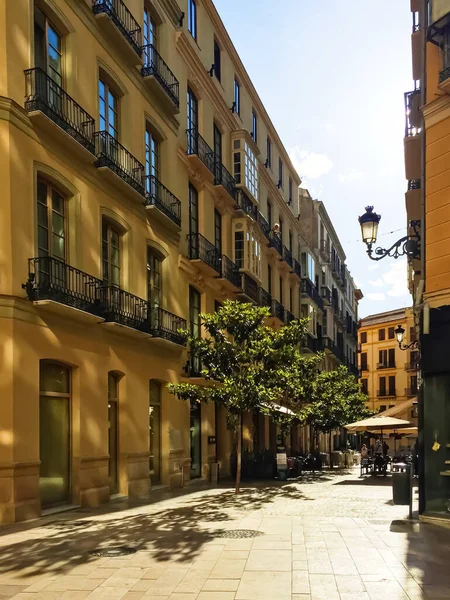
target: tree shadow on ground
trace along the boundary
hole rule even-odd
[[[132,514],[113,513],[100,510],[81,510],[68,513],[56,520],[40,519],[18,536],[19,542],[14,544],[14,539],[0,538],[0,575],[20,572],[20,580],[39,575],[63,575],[77,566],[86,564],[99,559],[88,554],[99,548],[122,546],[131,547],[146,554],[148,560],[144,561],[146,565],[169,561],[187,565],[199,555],[208,543],[214,541],[229,529],[235,529],[234,519],[243,517],[249,508],[253,511],[263,508],[275,501],[284,498],[301,500],[306,499],[297,484],[287,483],[261,486],[247,486],[236,496],[233,489],[214,488],[207,494],[194,492],[175,495],[175,500],[182,495],[182,503],[158,510],[158,503],[132,509]],[[133,557],[126,564],[133,567]]]
[[[377,486],[392,487],[392,478],[388,476],[382,476],[384,475],[376,476],[368,475],[358,479],[344,480],[335,483],[332,485],[338,485],[361,486]]]

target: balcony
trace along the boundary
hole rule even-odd
[[[171,227],[175,226],[178,230],[181,226],[181,201],[177,198],[160,182],[153,176],[146,176],[143,178],[145,190],[145,206],[157,220]]]
[[[285,310],[285,323],[288,324],[296,320],[296,318],[294,314],[286,309]]]
[[[162,105],[171,115],[179,113],[179,82],[173,73],[152,44],[149,44],[142,47],[144,63],[141,70],[142,77],[152,93],[154,93],[160,100]]]
[[[233,201],[236,201],[236,182],[233,176],[229,172],[219,159],[219,158],[215,153],[214,158],[214,185],[220,187],[230,196]]]
[[[299,278],[297,279],[301,279],[301,266],[299,262],[294,258],[293,257],[292,274],[293,274]]]
[[[259,226],[262,232],[265,237],[269,242],[270,244],[271,234],[271,230],[270,225],[260,211],[258,211],[257,214],[256,219]]]
[[[27,291],[27,297],[37,305],[48,311],[81,321],[88,322],[103,322],[103,310],[101,289],[102,281],[58,259],[48,256],[47,257],[31,258],[28,262],[28,282],[22,286]]]
[[[116,286],[109,285],[102,288],[103,315],[105,319],[103,326],[114,327],[118,326],[129,329],[126,333],[132,336],[136,336],[142,334],[150,335],[150,305],[147,301],[124,290]]]
[[[320,246],[320,257],[322,261],[322,264],[330,264],[331,262],[331,253],[329,245],[327,245],[326,241],[321,240],[323,241],[322,242]]]
[[[308,333],[303,339],[301,344],[302,350],[308,352],[312,353],[316,353],[318,349],[318,340],[314,338]]]
[[[293,266],[293,259],[291,251],[284,245],[282,247],[282,260],[287,263],[292,270]]]
[[[323,301],[321,297],[317,291],[315,287],[309,279],[302,279],[300,286],[301,292],[302,297],[309,297],[317,306],[321,310],[323,310]]]
[[[419,391],[418,386],[411,386],[413,387],[405,388],[405,396],[409,397],[413,397],[418,395]]]
[[[450,66],[446,66],[439,74],[439,83],[438,87],[443,91],[448,94],[450,94]]]
[[[377,363],[377,370],[388,369],[394,369],[396,368],[395,361],[388,361],[384,363]]]
[[[258,305],[263,306],[265,306],[271,309],[272,309],[272,296],[265,289],[261,288],[259,288],[259,292]]]
[[[269,231],[269,248],[271,248],[275,250],[281,257],[282,254],[282,249],[283,245],[282,243],[281,236],[273,231]]]
[[[329,287],[325,286],[321,286],[321,297],[325,306],[330,306],[331,304],[331,291]]]
[[[227,286],[233,291],[239,290],[241,286],[241,274],[236,264],[227,257],[228,256],[223,255],[221,259],[221,273],[220,277]]]
[[[396,391],[395,389],[391,389],[389,390],[378,390],[377,393],[377,397],[381,397],[385,398],[389,397],[394,398],[396,397]]]
[[[142,49],[142,33],[141,28],[122,0],[93,0],[92,5],[93,12],[97,20],[99,25],[113,46],[120,48],[131,64],[135,65],[141,63]]]
[[[95,120],[72,98],[40,68],[25,70],[26,97],[25,107],[31,120],[44,130],[54,135],[59,135],[60,142],[66,146],[70,139],[75,140],[71,144],[71,150],[77,151],[78,155],[93,162],[95,149],[94,135],[95,129]]]
[[[421,89],[417,89],[404,93],[405,109],[405,138],[414,137],[421,132],[421,111],[420,107],[421,99]]]
[[[186,131],[187,137],[187,153],[194,169],[200,171],[204,178],[208,179],[212,182],[215,177],[215,169],[216,157],[215,153],[196,129],[191,129]]]
[[[412,361],[414,362],[409,362],[405,364],[405,370],[408,371],[418,371],[419,369],[419,365],[418,361]]]
[[[241,273],[241,290],[239,294],[244,301],[249,301],[253,302],[258,303],[259,297],[259,287],[256,281],[249,276],[245,273]]]
[[[196,264],[198,269],[205,274],[211,276],[216,276],[221,273],[221,255],[218,249],[202,235],[198,233],[188,235],[188,255],[190,260]]]
[[[254,220],[257,220],[257,207],[253,203],[248,197],[242,189],[237,189],[235,197],[235,204],[234,206],[235,210],[243,215],[247,215]]]
[[[97,158],[95,165],[110,181],[115,186],[120,185],[124,192],[135,194],[135,192],[145,197],[144,176],[144,166],[112,136],[107,131],[95,132],[95,153]]]
[[[179,330],[186,330],[186,320],[178,316],[159,307],[152,307],[150,310],[150,325],[149,332],[154,337],[170,343],[182,346],[186,346],[186,340]]]
[[[361,365],[360,370],[363,372],[368,371],[370,370],[368,365],[366,364],[368,363]]]
[[[273,316],[283,323],[285,323],[286,316],[285,315],[285,310],[284,308],[280,302],[276,300],[272,300],[272,312]]]

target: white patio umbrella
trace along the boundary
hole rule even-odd
[[[395,432],[400,431],[405,428],[410,428],[412,424],[409,421],[387,416],[381,416],[377,415],[363,420],[346,425],[345,428],[351,431],[368,431],[373,432],[380,431],[383,437],[383,431],[388,430]],[[394,439],[394,456],[396,451],[395,437]]]

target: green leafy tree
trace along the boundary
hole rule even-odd
[[[366,397],[361,391],[356,378],[350,374],[346,367],[340,366],[337,370],[319,373],[314,384],[310,402],[306,409],[307,415],[306,419],[307,423],[313,426],[315,431],[330,434],[329,447],[331,456],[331,432],[352,422],[366,418],[372,414],[366,406]]]
[[[213,402],[226,408],[229,426],[237,433],[237,458],[236,493],[239,493],[241,468],[241,430],[242,414],[247,411],[256,410],[278,423],[285,433],[295,419],[305,421],[304,404],[313,392],[321,357],[314,355],[309,357],[301,354],[299,346],[307,331],[307,320],[295,321],[277,331],[264,324],[270,315],[269,309],[235,301],[226,301],[218,311],[212,314],[201,314],[201,321],[207,336],[200,338],[191,337],[188,332],[184,332],[190,348],[191,356],[196,358],[202,366],[201,374],[205,381],[205,386],[186,383],[168,384],[169,390],[180,399],[198,402]],[[281,412],[279,407],[284,407],[287,411]]]

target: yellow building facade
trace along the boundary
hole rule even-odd
[[[415,337],[415,330],[412,309],[398,309],[391,311],[370,315],[360,320],[359,337],[359,361],[361,377],[360,381],[362,390],[367,396],[367,407],[375,413],[398,408],[397,416],[417,423],[417,406],[419,357],[417,350],[402,351],[399,347],[394,331],[400,324],[406,330],[405,340],[414,341]]]

